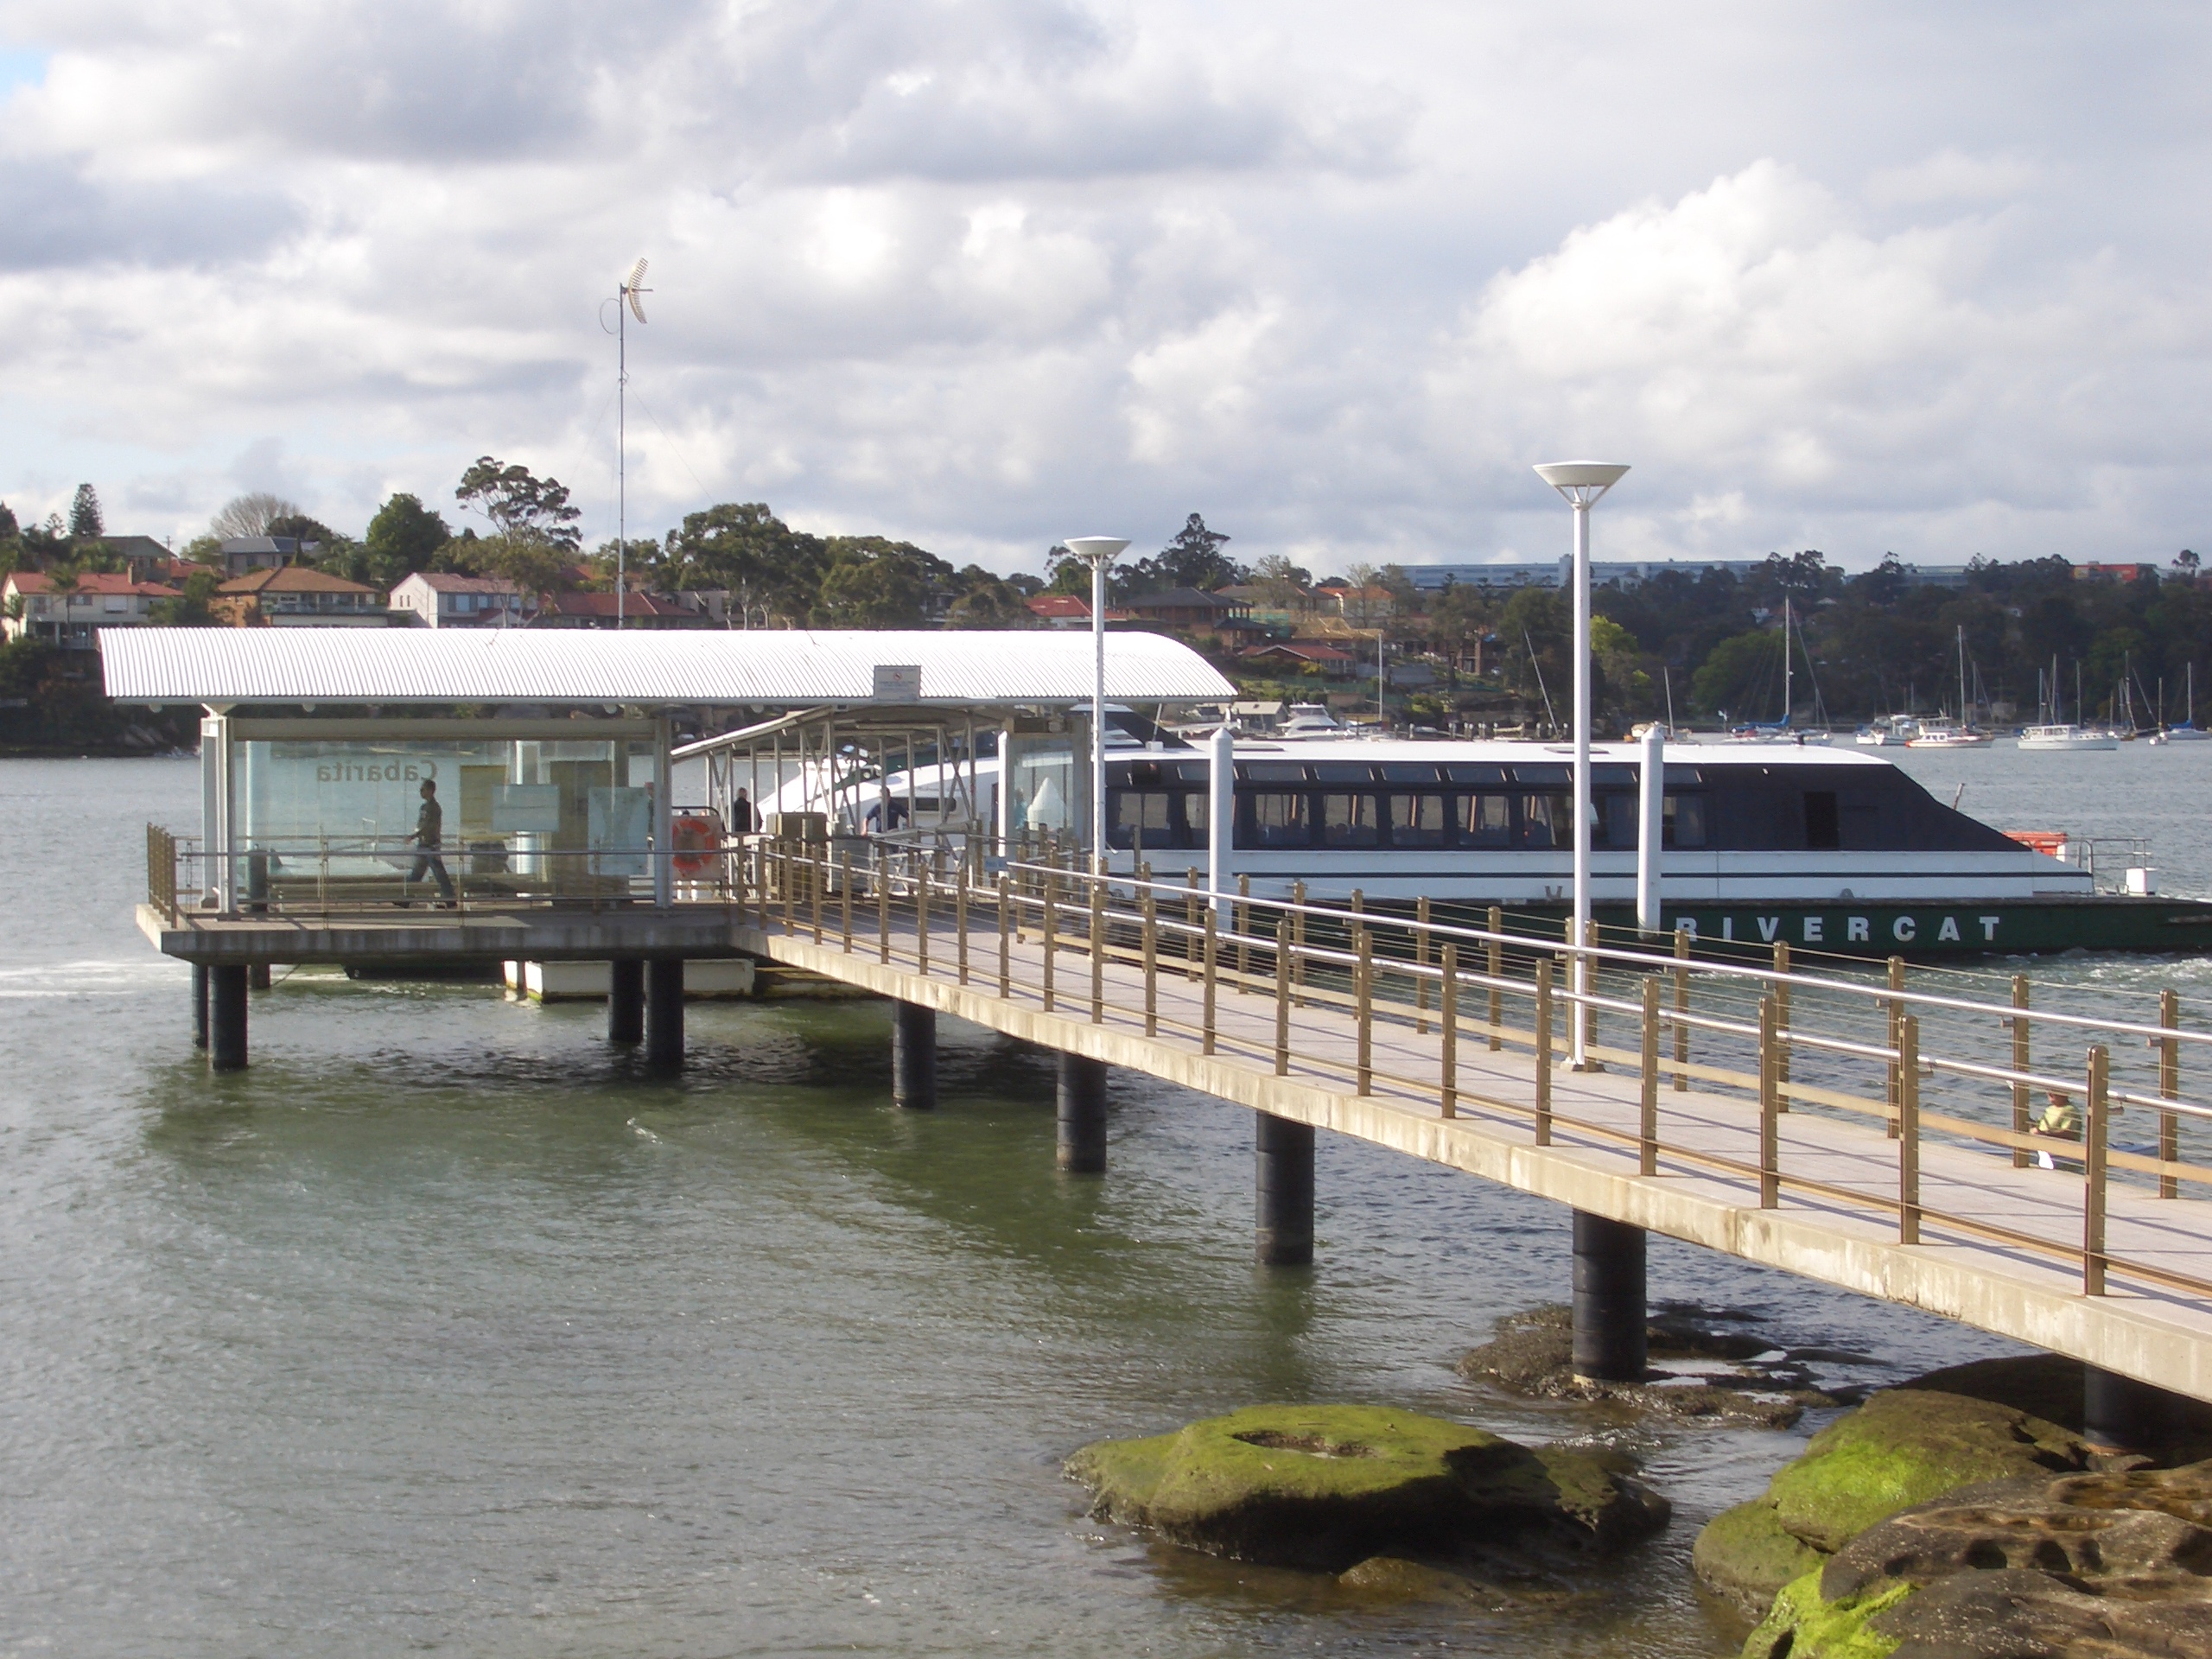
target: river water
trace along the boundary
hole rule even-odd
[[[1534,1656],[1725,1654],[1742,1629],[1692,1588],[1687,1555],[1698,1523],[1758,1488],[1807,1434],[1640,1421],[1589,1406],[1516,1402],[1459,1381],[1451,1363],[1501,1315],[1567,1293],[1566,1211],[1362,1145],[1323,1138],[1317,1268],[1267,1274],[1250,1265],[1250,1124],[1240,1109],[1117,1073],[1110,1173],[1103,1181],[1055,1175],[1050,1065],[976,1030],[946,1026],[940,1111],[903,1116],[887,1103],[887,1016],[871,1004],[693,1007],[688,1073],[657,1082],[601,1044],[600,1008],[513,1005],[490,987],[376,986],[302,970],[253,1001],[251,1071],[214,1078],[188,1046],[188,976],[135,934],[144,823],[197,823],[193,761],[0,761],[0,880],[12,903],[0,950],[0,1654],[378,1655],[418,1649],[491,1655],[1402,1653],[1421,1649]],[[1557,1592],[1471,1609],[1363,1607],[1302,1577],[1199,1562],[1091,1522],[1057,1465],[1073,1446],[1262,1400],[1379,1400],[1467,1418],[1522,1439],[1591,1439],[1633,1450],[1677,1516],[1656,1545]],[[1899,756],[1943,797],[2006,825],[2154,835],[2168,890],[2212,893],[2212,753],[2134,747],[2113,754]],[[1652,1294],[1756,1314],[1777,1344],[1857,1349],[1874,1363],[1829,1374],[1871,1381],[2007,1349],[1976,1332],[1655,1238]],[[2200,964],[2080,959],[2039,966],[2039,981],[2126,989],[2204,982]]]

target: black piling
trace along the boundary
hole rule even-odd
[[[651,960],[645,966],[645,1050],[647,1065],[655,1071],[671,1073],[681,1070],[684,1054],[684,965],[682,958]]]
[[[1643,1229],[1577,1210],[1573,1216],[1573,1316],[1572,1363],[1575,1376],[1597,1381],[1639,1382],[1647,1371],[1646,1234]]]
[[[893,1005],[893,1094],[894,1103],[907,1109],[931,1110],[937,1106],[936,1010],[924,1006],[895,1000]]]
[[[195,963],[191,965],[193,1013],[193,1041],[195,1047],[204,1051],[209,1046],[209,969],[205,963]]]
[[[219,964],[208,969],[210,995],[209,1052],[212,1068],[218,1071],[244,1071],[248,1064],[248,1007],[247,969],[243,965]]]
[[[1071,1173],[1103,1174],[1107,1162],[1106,1063],[1063,1051],[1058,1055],[1057,1106],[1057,1167]]]
[[[1255,1259],[1262,1264],[1291,1266],[1310,1264],[1313,1251],[1314,1160],[1315,1132],[1312,1126],[1255,1111]]]
[[[607,1040],[613,1045],[633,1046],[643,1040],[645,1031],[645,963],[641,958],[617,959],[610,963]]]
[[[256,991],[269,990],[273,983],[271,965],[264,962],[249,964],[247,970],[249,989]]]

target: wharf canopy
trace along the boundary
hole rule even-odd
[[[601,892],[630,876],[666,899],[667,865],[649,849],[669,847],[672,815],[700,805],[728,812],[730,798],[772,752],[774,779],[882,777],[893,766],[953,777],[1004,738],[1046,748],[1071,798],[1084,784],[1094,645],[1087,635],[1050,632],[705,631],[677,632],[503,630],[324,631],[198,629],[102,631],[103,671],[109,696],[138,705],[202,704],[203,825],[210,888],[226,907],[289,852],[349,857],[378,870],[405,860],[424,781],[437,785],[446,849],[475,869],[538,870],[544,880]],[[1159,635],[1126,632],[1106,640],[1106,694],[1111,702],[1140,708],[1233,695],[1233,687],[1185,645]],[[705,803],[676,801],[673,762],[692,753],[709,760]]]

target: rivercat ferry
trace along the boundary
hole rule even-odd
[[[1780,940],[1800,950],[1914,957],[2087,950],[2171,952],[2212,950],[2212,904],[2100,890],[2097,874],[2063,857],[2064,836],[2004,833],[1942,804],[1916,780],[1877,754],[1847,748],[1673,747],[1665,763],[1662,893],[1664,928],[1688,927],[1702,950],[1765,951]],[[1565,918],[1572,889],[1571,751],[1561,745],[1308,740],[1290,746],[1239,745],[1235,769],[1234,869],[1260,897],[1287,897],[1298,881],[1316,901],[1344,900],[1356,890],[1373,906],[1408,909],[1421,896],[1465,917],[1499,904],[1516,930]],[[1209,762],[1198,749],[1135,744],[1125,735],[1107,757],[1111,868],[1126,874],[1141,861],[1164,880],[1208,866]],[[1592,866],[1596,915],[1605,928],[1633,927],[1641,747],[1599,744],[1592,747]],[[1068,834],[1082,829],[1057,791],[1010,802],[999,818],[995,761],[982,759],[973,775],[983,821]],[[936,800],[917,800],[916,819],[928,826]]]

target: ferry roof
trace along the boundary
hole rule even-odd
[[[1091,696],[1094,643],[1087,634],[1047,631],[760,631],[612,632],[517,629],[121,628],[99,631],[105,690],[115,701],[135,703],[432,704],[512,702],[648,707],[864,705],[877,702],[878,667],[918,667],[918,686],[881,699],[905,707],[1084,703]],[[1106,639],[1106,695],[1124,701],[1220,699],[1236,689],[1187,646],[1159,634],[1116,632]]]

